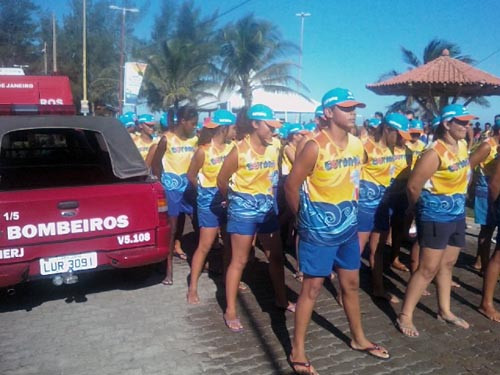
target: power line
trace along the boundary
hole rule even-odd
[[[499,48],[481,60],[474,64],[472,65],[475,66],[476,66],[490,58],[499,52],[500,52],[500,48]]]
[[[216,17],[213,19],[215,20],[226,15],[231,12],[239,8],[253,0],[245,0],[224,12],[220,14]]]

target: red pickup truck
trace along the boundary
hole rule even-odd
[[[52,116],[0,116],[0,287],[8,287],[22,282],[44,277],[51,278],[54,284],[73,283],[78,280],[78,273],[113,267],[127,268],[160,262],[167,258],[170,229],[168,224],[166,199],[161,185],[150,173],[129,135],[117,120],[108,117]]]

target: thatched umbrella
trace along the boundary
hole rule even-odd
[[[440,57],[409,71],[384,81],[366,85],[368,89],[380,95],[396,95],[411,96],[428,112],[433,115],[439,114],[441,108],[448,104],[451,97],[454,104],[459,97],[464,98],[466,105],[476,98],[481,96],[500,95],[500,78],[480,70],[470,65],[449,56],[449,51],[445,49]]]

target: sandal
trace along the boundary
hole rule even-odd
[[[225,324],[230,331],[237,333],[242,332],[244,331],[244,327],[243,327],[239,318],[231,319],[226,319],[226,317],[224,313],[223,315],[223,319]]]
[[[173,255],[178,258],[182,260],[187,260],[187,256],[186,253],[182,252],[176,252],[174,251]]]
[[[390,354],[389,353],[386,349],[382,347],[377,344],[372,344],[372,346],[366,348],[360,349],[354,348],[352,345],[352,341],[350,346],[352,350],[363,352],[379,359],[381,359],[386,360],[390,358]]]
[[[167,286],[173,285],[173,280],[169,278],[165,278],[161,283],[164,285],[169,285]]]
[[[463,319],[459,317],[447,318],[439,314],[437,316],[437,320],[450,324],[466,329],[470,328],[470,326],[468,322]]]
[[[410,325],[401,323],[399,316],[396,320],[395,324],[399,331],[405,336],[411,338],[416,338],[419,336],[419,332],[413,324]]]
[[[314,368],[309,361],[305,362],[293,361],[291,355],[291,353],[288,358],[289,363],[291,366],[295,374],[304,375],[319,375],[317,371]],[[301,371],[296,368],[298,366],[303,367],[306,369]]]

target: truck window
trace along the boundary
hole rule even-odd
[[[0,147],[0,189],[4,190],[67,186],[105,184],[118,180],[112,173],[111,162],[105,141],[100,133],[83,129],[43,128],[41,129],[26,129],[9,132],[3,136]]]

